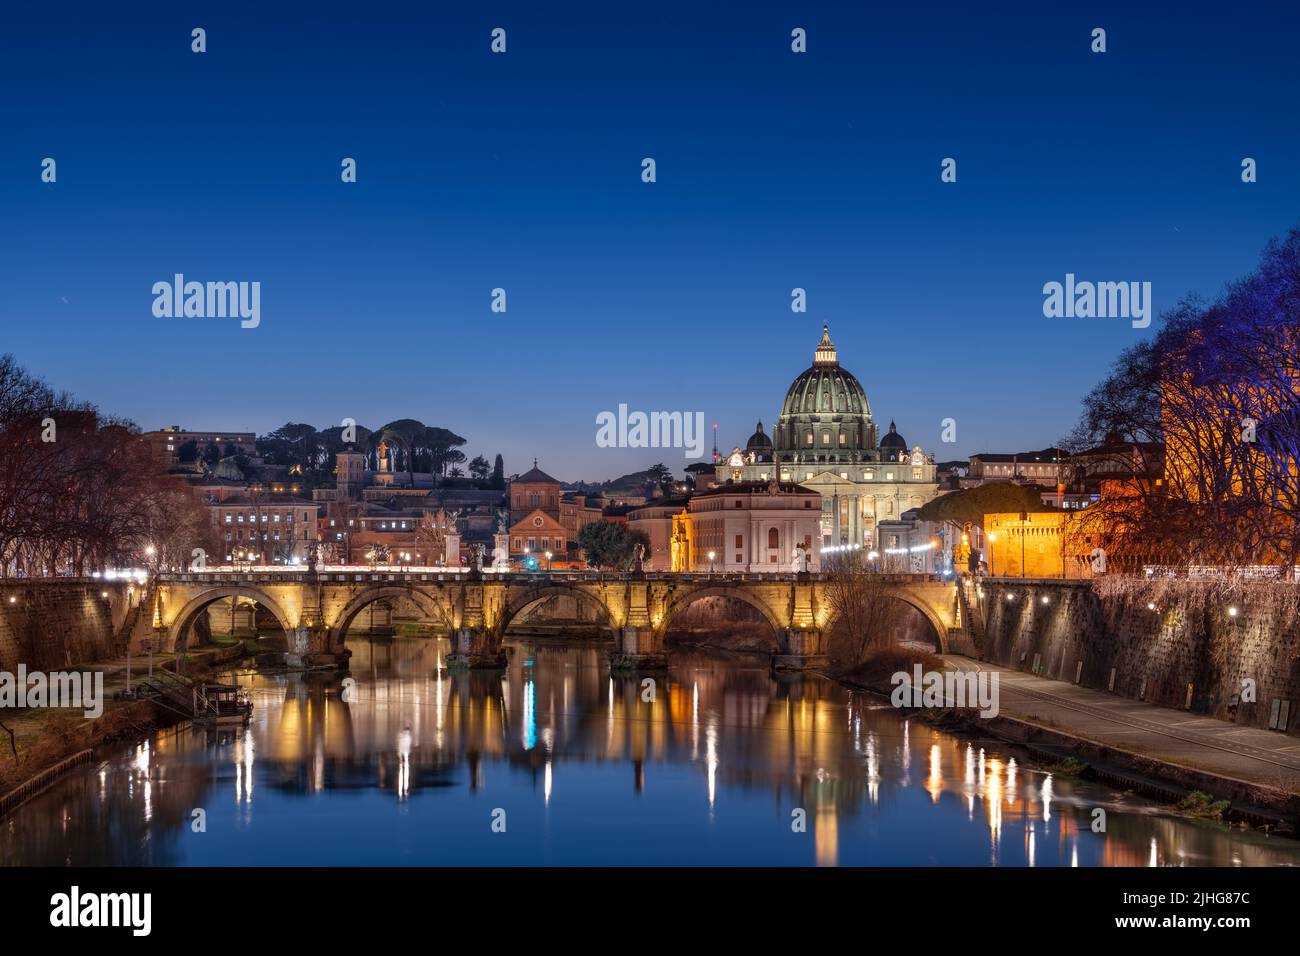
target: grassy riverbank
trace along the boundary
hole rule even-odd
[[[0,711],[0,720],[13,735],[0,728],[0,796],[8,793],[36,775],[77,752],[120,740],[146,735],[159,727],[175,723],[178,718],[174,712],[155,706],[151,701],[118,699],[116,695],[127,686],[128,674],[127,659],[78,665],[68,670],[104,673],[103,713],[98,718],[86,718],[81,710],[50,708]],[[228,668],[248,652],[244,645],[227,644],[197,649],[183,656],[181,666],[186,676],[200,676]],[[133,658],[130,663],[133,682],[148,671],[148,659]],[[174,657],[157,657],[152,664],[156,668],[176,669],[178,662]]]

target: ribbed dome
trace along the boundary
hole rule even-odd
[[[823,335],[815,353],[815,363],[795,379],[787,393],[781,412],[782,417],[806,413],[849,414],[870,416],[870,410],[865,391],[853,374],[839,366],[834,346],[829,338],[828,327],[824,326]]]
[[[832,461],[874,458],[876,428],[872,422],[870,406],[864,389],[853,374],[839,365],[835,348],[829,337],[828,327],[824,326],[823,335],[815,351],[814,363],[794,380],[784,400],[776,432],[776,447],[782,458],[799,454],[800,458]]]

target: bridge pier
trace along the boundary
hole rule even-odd
[[[611,652],[610,661],[611,670],[622,672],[660,671],[666,670],[668,666],[667,654],[663,646],[663,636],[650,626],[640,626],[628,625],[620,629],[616,650]]]
[[[498,642],[486,627],[462,627],[453,632],[454,652],[447,659],[446,667],[450,670],[467,670],[502,669],[508,666],[508,659],[499,641]]]
[[[773,671],[800,671],[824,666],[829,662],[825,650],[825,636],[822,630],[815,628],[787,628],[781,636],[779,651],[773,655],[771,664]]]
[[[332,643],[330,628],[323,626],[302,626],[286,634],[290,644],[288,656],[298,656],[304,666],[311,667],[330,666],[342,670],[347,669],[352,651],[342,644],[336,646]]]

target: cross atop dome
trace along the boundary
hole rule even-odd
[[[835,348],[829,337],[828,326],[824,324],[822,337],[815,352],[814,365],[838,365]]]

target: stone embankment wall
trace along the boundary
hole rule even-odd
[[[75,579],[44,579],[38,582],[0,580],[0,671],[15,672],[21,663],[29,670],[54,670],[111,657],[124,649],[115,647],[117,633],[122,626],[131,600],[140,598],[142,589],[136,586],[129,597],[127,586],[122,583]]]
[[[992,662],[1136,699],[1300,736],[1300,585],[1292,582],[1242,583],[1156,579],[1101,578],[1090,582],[995,579],[982,581],[982,608],[987,628],[981,655]],[[1254,702],[1246,699],[1247,681],[1254,681]]]

